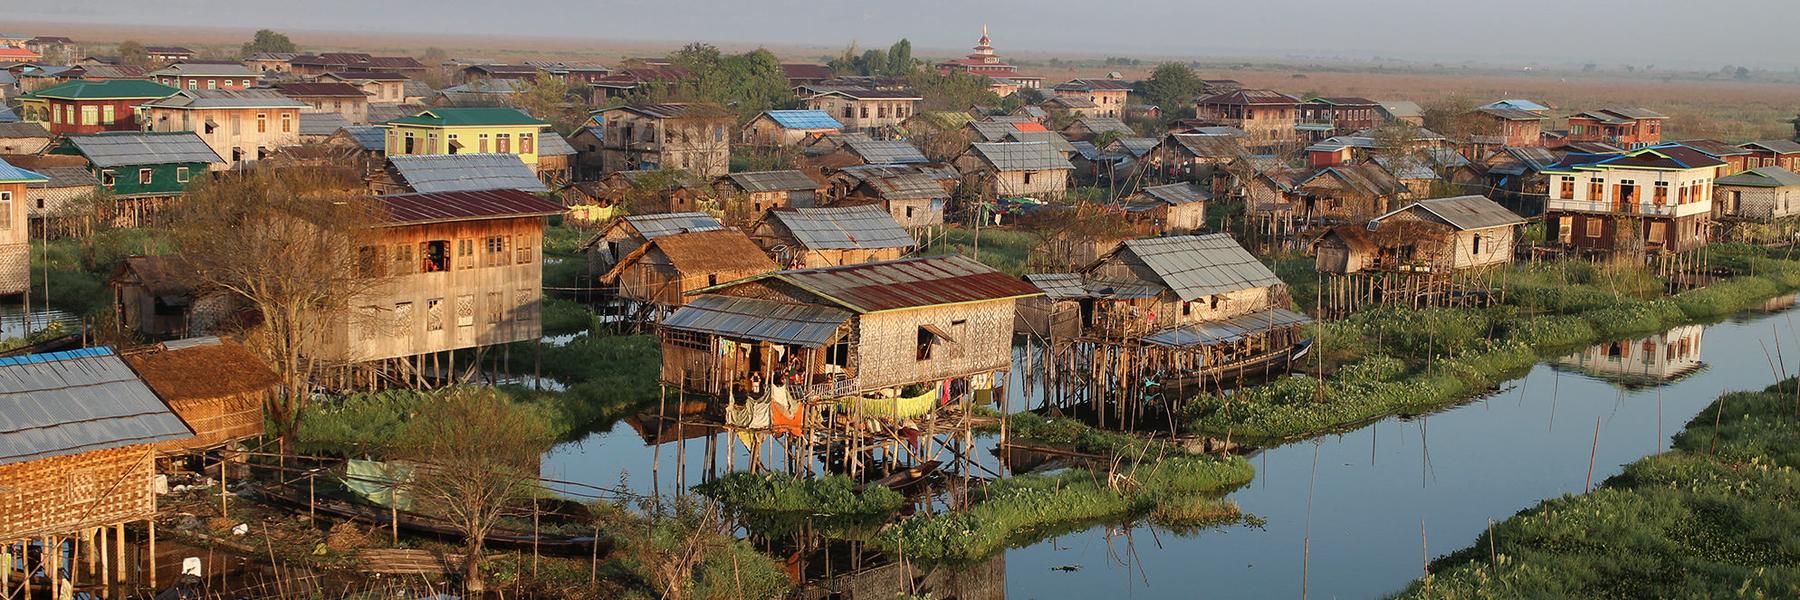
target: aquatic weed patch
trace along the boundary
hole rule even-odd
[[[906,500],[901,494],[884,486],[871,486],[859,491],[856,482],[846,476],[834,474],[813,478],[802,478],[791,474],[767,471],[758,473],[735,472],[695,487],[694,491],[736,509],[761,512],[793,512],[820,515],[862,515],[890,513],[898,509]]]

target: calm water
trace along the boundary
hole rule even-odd
[[[1489,397],[1424,418],[1387,418],[1352,432],[1270,449],[1252,456],[1258,479],[1229,496],[1245,511],[1268,520],[1263,528],[1235,526],[1184,536],[1142,527],[1099,526],[1008,552],[1004,559],[1007,597],[1015,599],[1088,597],[1143,598],[1295,598],[1301,594],[1303,550],[1310,535],[1307,590],[1315,598],[1370,598],[1393,593],[1420,575],[1425,553],[1434,557],[1470,545],[1490,519],[1501,520],[1546,498],[1583,491],[1597,422],[1599,431],[1593,483],[1617,473],[1622,465],[1667,447],[1668,437],[1723,391],[1762,388],[1775,380],[1770,367],[1779,336],[1788,373],[1800,372],[1800,342],[1791,312],[1753,314],[1705,327],[1676,328],[1667,334],[1609,344],[1542,364]],[[612,487],[627,472],[632,490],[649,492],[654,451],[626,424],[558,448],[545,461],[545,476]],[[665,492],[673,489],[676,445],[663,445],[658,481]],[[698,482],[705,444],[695,439],[686,445],[690,480]],[[983,451],[980,461],[995,469],[993,456]],[[1429,545],[1421,545],[1421,522]],[[1645,362],[1646,349],[1658,354]]]

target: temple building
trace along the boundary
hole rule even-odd
[[[1039,87],[1042,79],[1033,77],[1020,78],[1016,67],[1006,62],[995,53],[984,24],[982,35],[972,54],[962,58],[939,63],[935,66],[939,73],[945,75],[958,72],[1012,80],[1024,87]]]

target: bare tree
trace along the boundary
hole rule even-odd
[[[485,538],[503,517],[509,516],[521,500],[528,499],[537,482],[536,462],[553,444],[554,437],[544,420],[491,388],[458,388],[430,398],[401,429],[389,454],[391,458],[420,463],[408,485],[417,499],[449,520],[465,536],[465,584],[471,592],[484,590],[481,568]]]
[[[266,411],[285,449],[296,434],[310,394],[310,384],[325,365],[316,352],[326,340],[326,320],[346,314],[349,301],[379,280],[359,276],[355,268],[358,251],[379,215],[355,193],[341,188],[336,179],[301,169],[263,169],[247,173],[228,173],[193,186],[174,209],[170,229],[174,248],[197,285],[237,296],[258,312],[259,322],[247,332],[249,345],[260,352],[282,379],[283,391],[272,396]]]

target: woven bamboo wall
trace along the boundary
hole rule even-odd
[[[135,445],[0,466],[0,539],[19,539],[45,535],[70,534],[83,529],[151,518],[155,512],[151,483],[154,470],[150,445]]]
[[[994,301],[865,314],[860,317],[860,329],[854,352],[859,387],[866,389],[940,380],[945,378],[1008,368],[1011,363],[1011,340],[1014,323],[1015,300]],[[929,360],[918,360],[918,331],[928,323],[952,336],[955,342],[935,348]]]
[[[160,452],[173,452],[193,448],[206,448],[243,438],[259,435],[263,432],[263,399],[261,394],[242,394],[212,398],[178,400],[170,403],[171,408],[196,433],[193,438],[160,442],[155,447]]]

